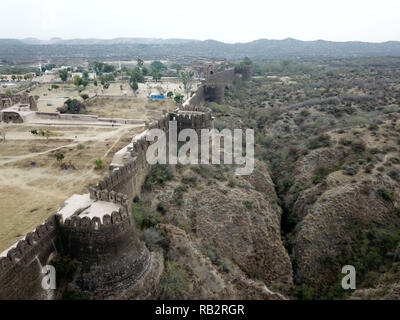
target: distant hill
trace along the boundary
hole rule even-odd
[[[71,39],[53,38],[49,40],[41,40],[34,38],[27,38],[20,40],[20,41],[26,44],[35,45],[47,45],[51,44],[56,45],[102,45],[125,44],[181,44],[191,42],[200,42],[200,40],[182,39],[172,39],[150,38],[126,38],[104,39]]]
[[[256,60],[280,58],[342,57],[365,57],[388,56],[400,56],[400,42],[394,41],[381,43],[353,42],[336,42],[320,40],[314,41],[302,41],[290,38],[282,40],[270,40],[262,39],[246,43],[240,43],[230,44],[212,40],[203,41],[186,39],[131,38],[119,38],[106,40],[102,39],[75,39],[67,40],[56,38],[45,41],[31,38],[21,40],[11,39],[0,39],[0,59],[7,62],[16,62],[40,59],[72,59],[76,58],[85,59],[131,59],[137,56],[160,59],[170,57],[192,56],[197,57],[210,57],[234,59],[241,59],[246,56]]]

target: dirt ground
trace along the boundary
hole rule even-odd
[[[67,84],[59,85],[59,89],[53,89],[51,84],[44,84],[40,85],[29,92],[30,95],[39,97],[37,103],[39,111],[46,112],[56,112],[58,107],[62,107],[65,101],[69,98],[83,100],[80,96],[82,94],[88,94],[90,98],[95,95],[110,96],[127,96],[131,98],[129,106],[133,108],[138,107],[142,107],[146,108],[146,105],[149,104],[151,109],[157,106],[156,102],[150,102],[152,101],[147,97],[153,93],[161,93],[165,94],[170,91],[183,94],[182,84],[175,80],[167,80],[156,83],[154,82],[148,82],[144,84],[139,84],[139,89],[136,95],[130,88],[127,82],[121,82],[111,83],[109,89],[104,89],[100,84],[96,87],[93,83],[89,84],[86,89],[79,93],[78,89],[72,84]],[[172,107],[177,107],[172,99],[168,99],[166,98],[164,102],[157,102],[160,104],[166,104]],[[109,117],[117,112],[110,113],[102,112],[102,116]],[[96,109],[92,109],[87,112],[90,114],[98,114]],[[108,102],[111,108],[115,107],[110,97]]]
[[[144,127],[132,126],[125,126],[112,128],[100,127],[76,126],[72,127],[62,126],[58,127],[54,126],[36,126],[35,129],[45,129],[57,132],[58,136],[49,138],[50,139],[34,137],[29,131],[33,128],[27,125],[12,125],[7,128],[6,142],[0,142],[0,252],[6,249],[52,214],[56,212],[58,208],[67,198],[76,193],[87,193],[89,185],[97,183],[102,177],[106,175],[114,153],[129,143],[135,134],[142,131]],[[94,161],[99,158],[103,158],[103,169],[95,169]],[[63,153],[65,158],[61,161],[57,161],[54,156],[57,152]],[[63,163],[64,169],[60,168]]]

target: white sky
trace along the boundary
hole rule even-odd
[[[400,0],[334,0],[330,1],[320,0],[299,0],[295,1],[283,0],[245,0],[239,1],[229,0],[95,0],[0,0],[0,38],[19,38],[32,37],[47,39],[54,37],[69,38],[100,38],[104,39],[124,37],[186,38],[203,40],[212,39],[227,42],[246,42],[262,38],[267,39],[282,39],[290,37],[302,40],[315,40],[320,39],[336,41],[348,41],[353,40],[377,42],[392,40],[400,40]]]

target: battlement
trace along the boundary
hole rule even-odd
[[[142,185],[151,167],[146,160],[146,152],[150,144],[146,139],[147,131],[133,139],[131,146],[127,147],[131,155],[130,159],[116,168],[111,168],[110,174],[96,185],[89,188],[89,194],[71,199],[75,205],[67,204],[68,218],[64,220],[62,215],[58,214],[53,215],[0,256],[0,299],[44,299],[51,298],[41,287],[41,268],[48,263],[54,253],[59,249],[82,263],[84,272],[94,275],[94,278],[87,277],[87,283],[94,284],[100,289],[108,281],[106,276],[100,281],[101,276],[97,275],[91,268],[99,270],[104,266],[112,266],[111,272],[126,288],[130,288],[136,284],[142,273],[149,269],[150,255],[144,244],[139,240],[137,230],[133,220],[130,205],[134,197],[140,194]],[[198,130],[212,127],[211,110],[203,106],[204,101],[214,101],[224,95],[225,84],[232,82],[236,74],[241,73],[244,80],[251,76],[247,68],[239,67],[222,73],[212,75],[210,82],[199,87],[195,95],[180,108],[175,111],[164,114],[159,120],[147,125],[147,129],[159,128],[168,134],[170,121],[177,121],[178,131],[188,128]],[[29,103],[32,109],[37,107],[33,97],[21,96],[17,98],[0,95],[0,109],[12,103]],[[126,258],[131,265],[124,265],[118,262]],[[127,274],[120,279],[122,270]],[[120,284],[113,284],[117,288]]]
[[[47,264],[52,253],[56,251],[55,240],[59,232],[59,225],[55,215],[53,215],[46,220],[44,224],[40,225],[33,231],[28,233],[25,238],[17,242],[17,244],[4,253],[6,256],[0,257],[0,282],[1,286],[0,295],[0,299],[42,299],[46,298],[41,287],[41,267]]]

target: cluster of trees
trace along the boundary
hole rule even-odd
[[[26,80],[30,80],[28,79],[32,78],[32,74],[18,75],[13,74],[11,77],[12,80],[14,81],[19,80],[17,81]],[[0,75],[0,80],[7,80],[8,78],[8,77],[4,75]]]
[[[41,71],[44,72],[48,70],[50,71],[51,70],[57,67],[57,65],[55,64],[48,64],[46,65],[41,67]]]
[[[115,76],[112,74],[108,74],[104,75],[101,75],[99,78],[100,82],[104,89],[108,89],[112,81],[115,81]],[[97,86],[97,81],[94,81],[94,85]]]
[[[58,136],[58,133],[50,131],[50,130],[37,129],[33,129],[29,132],[33,135],[37,136],[46,137],[46,141],[47,140],[52,136]]]
[[[59,75],[62,81],[65,82],[67,81],[68,77],[68,71],[65,69],[59,71]]]
[[[76,87],[80,87],[81,85],[86,88],[89,83],[89,81],[85,78],[81,78],[80,76],[76,75],[73,80],[73,82]]]
[[[166,65],[159,61],[153,61],[150,66],[151,68],[151,74],[154,80],[157,82],[162,78],[164,72],[168,69]]]
[[[65,113],[70,114],[78,114],[83,113],[86,111],[86,107],[83,103],[76,99],[68,99],[65,103],[63,107],[61,107],[57,108],[58,111],[63,114]]]
[[[104,73],[112,73],[116,71],[116,70],[115,66],[111,65],[101,62],[95,61],[93,61],[89,63],[89,69],[99,75],[103,74]]]

